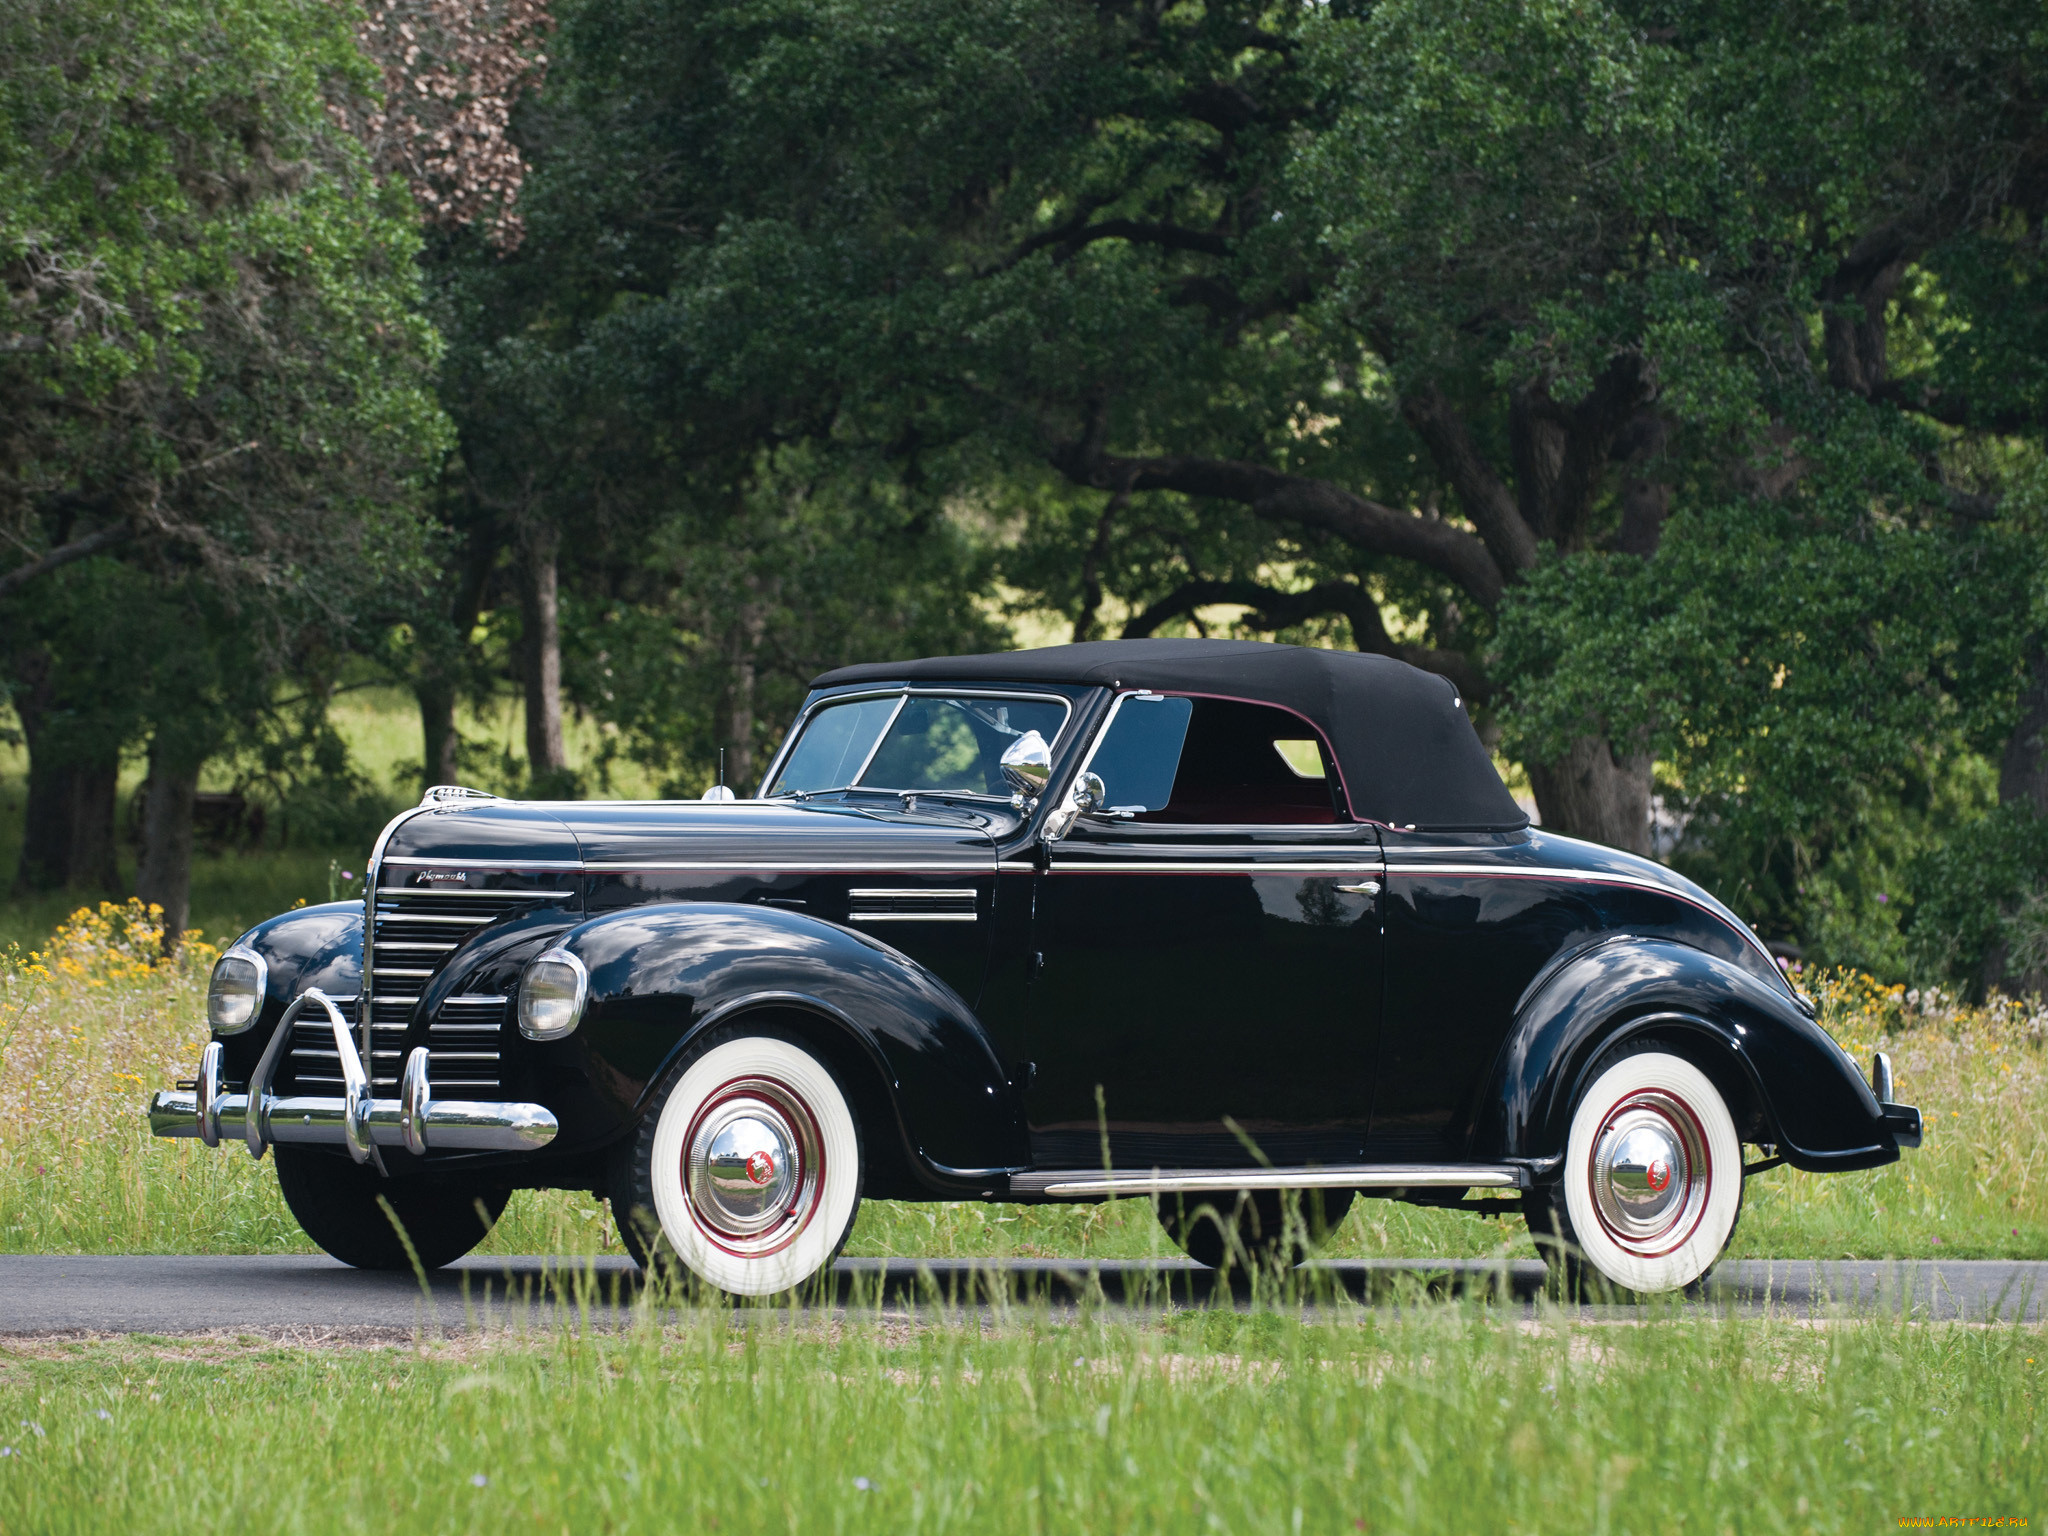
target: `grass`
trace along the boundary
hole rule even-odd
[[[149,1138],[139,1112],[150,1090],[191,1074],[203,1041],[203,989],[212,949],[195,943],[175,962],[157,962],[155,933],[132,907],[81,912],[36,951],[0,965],[0,1252],[310,1252],[279,1198],[270,1168],[236,1149]],[[1881,1043],[1894,1054],[1900,1092],[1928,1115],[1928,1144],[1884,1170],[1823,1177],[1782,1169],[1752,1179],[1730,1256],[1792,1258],[1960,1257],[2048,1258],[2048,1057],[2040,1014],[2014,1004],[1973,1010],[1941,996],[1882,989],[1860,977],[1818,979],[1828,1025],[1859,1056]],[[1074,1207],[868,1202],[848,1248],[850,1254],[940,1257],[1148,1257],[1170,1252],[1144,1201]],[[1496,1219],[1361,1200],[1325,1249],[1335,1257],[1525,1257],[1533,1254],[1519,1216]],[[575,1192],[521,1192],[484,1248],[485,1253],[593,1253],[617,1249],[604,1207]]]
[[[2048,1473],[2040,1410],[2048,1353],[2039,1328],[1857,1322],[1823,1326],[1691,1316],[1617,1326],[1454,1305],[1401,1312],[1183,1312],[1163,1317],[1000,1315],[967,1327],[855,1313],[838,1321],[708,1307],[612,1336],[575,1333],[378,1347],[279,1347],[255,1341],[10,1342],[0,1356],[0,1530],[57,1533],[114,1529],[999,1532],[1543,1532],[1864,1533],[1929,1516],[2041,1518]]]

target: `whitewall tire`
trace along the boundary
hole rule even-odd
[[[631,1150],[629,1210],[643,1225],[641,1248],[653,1237],[656,1255],[672,1257],[700,1279],[735,1296],[767,1296],[799,1287],[830,1264],[850,1232],[860,1201],[863,1170],[858,1120],[831,1068],[800,1043],[779,1033],[732,1033],[706,1043],[674,1069]],[[650,1214],[655,1232],[643,1230]]]
[[[1721,1094],[1704,1072],[1679,1056],[1651,1047],[1612,1059],[1583,1092],[1571,1121],[1561,1188],[1551,1208],[1571,1258],[1620,1290],[1649,1294],[1680,1289],[1701,1279],[1727,1246],[1739,1215],[1743,1180],[1741,1145],[1734,1121]]]

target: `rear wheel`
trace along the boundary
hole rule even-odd
[[[1574,1111],[1561,1181],[1536,1202],[1530,1222],[1545,1259],[1568,1295],[1605,1292],[1654,1293],[1680,1289],[1701,1280],[1725,1248],[1739,1216],[1743,1178],[1740,1140],[1725,1101],[1705,1072],[1679,1056],[1646,1044],[1605,1057]]]
[[[311,1148],[279,1144],[274,1150],[279,1185],[288,1208],[309,1237],[328,1254],[353,1267],[381,1270],[410,1270],[413,1261],[392,1220],[402,1226],[422,1269],[436,1269],[462,1257],[483,1240],[507,1205],[512,1190],[507,1185],[452,1178],[386,1179],[371,1166],[354,1163],[349,1157]]]
[[[1192,1259],[1208,1267],[1299,1264],[1343,1221],[1356,1192],[1345,1190],[1207,1192],[1155,1195],[1155,1210],[1169,1235]]]
[[[749,1296],[775,1294],[801,1285],[831,1264],[850,1233],[860,1202],[863,1166],[858,1123],[848,1097],[830,1068],[798,1039],[780,1032],[727,1030],[693,1047],[667,1074],[636,1135],[622,1148],[612,1174],[613,1210],[622,1235],[643,1267],[677,1261],[693,1275],[730,1294]]]

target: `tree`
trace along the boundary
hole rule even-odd
[[[30,827],[19,882],[105,884],[110,877],[113,779],[121,749],[147,731],[158,807],[188,799],[211,732],[181,727],[165,693],[142,709],[151,652],[119,654],[99,603],[108,590],[174,593],[202,583],[205,607],[239,632],[242,662],[271,677],[306,629],[351,625],[384,583],[418,581],[426,557],[416,510],[419,479],[441,446],[444,424],[428,388],[436,341],[420,310],[413,220],[403,194],[379,188],[364,151],[329,111],[373,80],[339,10],[317,0],[254,0],[142,7],[27,0],[0,18],[0,273],[10,305],[0,359],[0,526],[19,558],[0,574],[0,598],[9,601],[8,683],[32,744]],[[176,818],[155,815],[143,862],[155,891],[183,888]],[[48,708],[90,695],[91,733],[47,733]],[[204,648],[207,642],[172,629],[156,642]]]
[[[1504,614],[1562,601],[1545,569],[1655,563],[1675,507],[1698,512],[1711,548],[1716,506],[1755,534],[1776,506],[1904,494],[1911,500],[1897,571],[1915,570],[1928,537],[1966,568],[1968,538],[1942,547],[1939,525],[1971,499],[1942,440],[1914,430],[1886,369],[1885,312],[1913,264],[2005,217],[2034,218],[2045,165],[2037,29],[2025,5],[1713,7],[1392,4],[1318,8],[1011,5],[963,10],[916,1],[791,9],[645,1],[565,12],[558,62],[611,153],[578,184],[605,237],[589,249],[653,300],[601,315],[587,330],[666,387],[787,433],[823,431],[895,454],[908,473],[969,442],[1038,521],[1036,578],[1091,630],[1111,592],[1145,629],[1230,601],[1270,631],[1337,621],[1353,641],[1446,672],[1482,706],[1509,700],[1545,824],[1644,849],[1657,740],[1640,711],[1554,708],[1540,646],[1495,651]],[[1933,647],[1964,643],[1932,622],[1915,631]],[[2002,640],[1984,634],[1982,662],[1997,674]],[[1814,707],[1860,711],[1862,693]]]

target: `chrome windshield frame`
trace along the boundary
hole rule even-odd
[[[1062,720],[1048,745],[1056,750],[1075,716],[1075,700],[1063,694],[1012,689],[967,687],[941,688],[902,686],[854,690],[817,699],[799,714],[760,782],[757,800],[794,800],[835,793],[862,792],[889,795],[943,796],[1009,804],[1009,797],[965,790],[917,789],[866,784],[861,781],[908,701],[912,697],[973,700],[992,699],[1057,704],[1063,709]],[[893,697],[898,702],[862,760],[861,767],[849,783],[818,790],[790,791],[772,797],[768,791],[815,714],[837,705]]]

